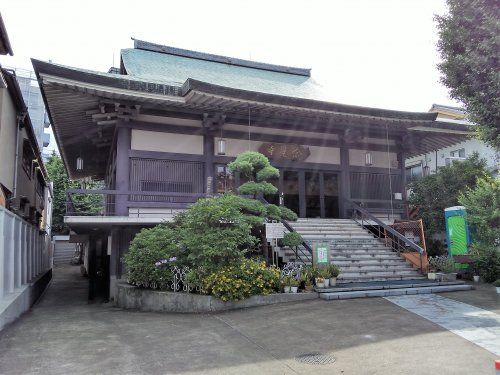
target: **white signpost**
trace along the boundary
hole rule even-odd
[[[266,233],[266,238],[271,241],[272,251],[272,256],[273,264],[278,264],[277,259],[278,255],[275,250],[277,246],[277,240],[284,237],[286,230],[282,223],[265,223]]]
[[[276,239],[283,238],[286,231],[285,226],[281,223],[265,223],[266,231],[266,238],[269,239]]]

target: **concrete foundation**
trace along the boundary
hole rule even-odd
[[[307,293],[300,293],[294,294],[290,293],[259,296],[253,296],[245,300],[232,302],[225,302],[211,296],[179,292],[169,292],[138,288],[124,282],[118,281],[116,284],[116,293],[114,297],[115,305],[122,308],[129,309],[134,309],[142,311],[167,312],[200,313],[229,310],[282,303],[317,299],[319,294],[315,292]]]

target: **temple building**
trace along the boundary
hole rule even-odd
[[[60,152],[70,177],[77,180],[89,177],[105,181],[105,190],[69,190],[67,222],[75,236],[87,242],[92,261],[89,271],[100,268],[109,273],[112,281],[123,276],[123,268],[120,261],[135,233],[142,228],[167,220],[200,197],[234,190],[243,179],[229,172],[226,165],[240,153],[249,150],[264,153],[281,172],[275,183],[279,194],[265,197],[269,202],[286,205],[303,218],[350,218],[350,202],[354,202],[388,223],[406,217],[405,159],[464,141],[470,131],[467,125],[436,121],[436,113],[416,113],[338,104],[327,101],[319,86],[311,77],[310,69],[274,65],[175,48],[134,39],[134,48],[122,50],[119,72],[102,73],[35,60],[33,62]],[[95,212],[82,212],[71,198],[83,194],[98,194],[103,197],[102,206]]]

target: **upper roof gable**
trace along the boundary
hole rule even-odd
[[[231,88],[292,97],[327,101],[330,99],[321,86],[310,77],[310,69],[306,69],[269,64],[239,59],[158,45],[143,41],[135,40],[133,49],[125,49],[121,51],[122,65],[126,74],[141,79],[182,86],[188,79],[192,79]]]

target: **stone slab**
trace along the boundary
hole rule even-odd
[[[437,295],[421,295],[409,296],[387,297],[387,300],[430,321],[435,323],[452,332],[480,346],[494,354],[500,357],[500,315],[480,308]]]

